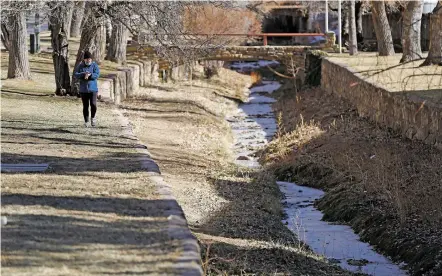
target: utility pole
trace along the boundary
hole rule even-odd
[[[36,52],[39,53],[40,51],[40,39],[39,35],[40,31],[40,16],[39,12],[37,12],[35,13],[34,24],[34,30],[36,46]]]
[[[327,34],[329,30],[328,23],[328,0],[325,0],[325,30]]]

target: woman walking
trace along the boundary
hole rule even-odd
[[[83,114],[85,123],[85,127],[88,127],[89,120],[91,122],[91,126],[94,127],[96,126],[96,121],[97,101],[98,87],[97,82],[100,72],[98,65],[93,61],[91,52],[86,51],[84,54],[83,61],[77,67],[75,71],[74,76],[79,79],[80,85],[79,91],[80,93],[83,105]],[[91,108],[91,113],[89,118],[89,105]]]

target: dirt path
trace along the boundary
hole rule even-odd
[[[282,207],[280,203],[281,195],[273,177],[265,172],[254,172],[236,167],[231,153],[232,137],[228,135],[231,131],[224,118],[236,105],[229,99],[241,96],[242,92],[235,89],[232,84],[239,81],[248,82],[250,78],[230,71],[222,71],[221,76],[208,84],[200,81],[195,81],[192,85],[184,83],[177,85],[164,86],[160,89],[143,89],[144,96],[125,102],[123,108],[133,124],[137,136],[146,143],[154,159],[158,162],[166,180],[172,187],[174,193],[183,208],[192,230],[201,242],[203,267],[207,275],[235,275],[253,273],[265,275],[346,275],[351,274],[331,265],[322,258],[303,247],[296,238],[281,222],[283,216]]]

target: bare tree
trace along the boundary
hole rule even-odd
[[[442,1],[438,1],[437,5],[430,16],[430,46],[427,58],[422,65],[423,66],[434,64],[442,65]]]
[[[405,10],[403,18],[403,29],[402,40],[403,54],[400,63],[422,58],[421,41],[421,27],[423,7],[423,1],[408,1],[405,5]]]
[[[9,47],[10,49],[9,55],[8,74],[8,78],[31,79],[29,62],[28,55],[27,38],[26,15],[25,11],[22,11],[10,16],[11,34]]]
[[[363,39],[363,23],[362,18],[363,20],[363,15],[364,9],[362,1],[357,1],[355,5],[356,21],[357,35],[357,39],[358,41]]]
[[[392,38],[391,29],[388,20],[384,1],[379,1],[373,0],[371,1],[372,13],[372,17],[376,35],[379,55],[382,56],[389,56],[394,55],[393,39]]]
[[[105,59],[106,52],[106,28],[105,24],[102,24],[98,29],[95,37],[91,46],[90,51],[93,54],[95,62],[99,64]]]
[[[349,49],[350,55],[355,55],[358,53],[357,42],[357,38],[356,19],[355,4],[355,0],[349,0]]]
[[[9,51],[9,56],[8,71],[7,78],[31,79],[30,69],[28,56],[27,37],[26,14],[26,9],[30,8],[29,3],[15,2],[1,3],[2,13],[2,41]]]
[[[71,37],[79,37],[81,34],[82,21],[83,21],[85,10],[85,6],[86,2],[84,1],[76,1],[73,10],[71,25],[70,31],[71,33]]]
[[[106,14],[111,17],[113,22],[117,21],[123,24],[133,36],[138,36],[142,43],[147,43],[154,47],[157,54],[173,63],[179,60],[181,62],[192,59],[196,56],[203,56],[225,44],[219,41],[219,37],[211,36],[195,36],[185,28],[185,18],[186,12],[193,9],[198,6],[210,4],[218,8],[227,7],[235,7],[234,2],[214,2],[210,1],[206,2],[196,1],[135,1],[133,2],[116,2],[107,9]],[[230,38],[226,37],[227,42]]]
[[[51,43],[53,50],[53,59],[55,75],[56,87],[55,95],[65,95],[70,94],[71,86],[70,80],[69,57],[69,49],[68,36],[70,29],[70,21],[69,14],[72,12],[73,2],[65,2],[63,5],[51,3],[48,5],[53,8],[50,16],[51,34]],[[55,7],[51,5],[57,5]]]
[[[10,47],[9,48],[10,42],[10,31],[8,29],[8,25],[3,23],[1,25],[1,40],[6,50],[9,51]]]
[[[71,35],[71,26],[73,15],[73,10],[75,3],[76,2],[67,1],[69,2],[66,2],[68,9],[67,17],[66,19],[67,25],[67,29],[66,27],[67,34],[66,32],[68,39]]]
[[[109,47],[106,58],[111,61],[115,62],[119,64],[126,64],[126,53],[128,36],[129,32],[125,25],[128,25],[118,21],[113,23],[112,30],[112,35],[110,41]]]
[[[80,45],[77,53],[76,60],[74,67],[74,71],[81,62],[83,58],[85,51],[92,50],[94,46],[95,38],[100,28],[104,23],[104,17],[103,13],[107,7],[105,2],[96,1],[92,2],[86,2],[86,10],[83,27],[81,32]],[[79,91],[79,83],[77,79],[72,78],[71,93],[73,95],[78,95]]]

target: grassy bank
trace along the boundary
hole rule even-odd
[[[440,203],[442,199],[442,154],[438,150],[414,141],[403,140],[398,134],[382,128],[358,116],[355,109],[346,102],[331,95],[324,95],[320,89],[304,90],[296,95],[287,92],[282,94],[273,108],[279,115],[279,136],[271,142],[262,155],[262,160],[279,179],[292,181],[325,190],[326,194],[316,205],[325,213],[324,220],[338,221],[351,225],[360,235],[362,239],[369,242],[398,261],[406,261],[413,275],[440,275],[442,270],[442,210]]]
[[[124,102],[123,107],[134,126],[135,132],[141,140],[146,142],[153,157],[159,164],[166,181],[171,185],[175,195],[183,208],[192,230],[201,243],[203,267],[207,275],[237,275],[244,274],[277,275],[348,275],[351,274],[329,264],[325,260],[306,249],[281,222],[282,216],[281,195],[272,175],[266,172],[255,172],[238,168],[232,164],[230,128],[223,118],[237,106],[233,99],[244,98],[243,89],[250,84],[250,77],[222,69],[220,75],[211,80],[201,80],[202,70],[196,72],[196,81],[176,84],[165,84],[160,87],[143,88],[140,97]]]
[[[395,93],[401,93],[405,92],[409,95],[414,95],[422,98],[426,100],[438,103],[442,102],[442,67],[436,65],[420,67],[424,60],[427,54],[424,54],[423,59],[412,61],[403,64],[399,64],[402,54],[396,54],[392,56],[384,57],[377,56],[377,53],[360,53],[357,58],[346,55],[340,55],[332,54],[329,58],[331,61],[340,63],[351,68],[355,71],[361,74],[364,79],[378,84],[384,87],[389,91]]]
[[[169,239],[167,231],[168,221],[162,210],[162,200],[158,198],[155,187],[140,165],[133,141],[121,136],[121,128],[112,106],[99,104],[97,128],[84,128],[79,99],[60,98],[25,90],[25,94],[5,92],[1,93],[2,142],[1,163],[49,163],[49,170],[42,173],[2,173],[2,214],[8,217],[8,224],[2,227],[2,272],[6,275],[98,275],[144,273],[171,273],[172,261],[179,256],[179,243]]]
[[[43,53],[29,56],[32,80],[24,81],[7,78],[8,54],[2,53],[1,59],[2,73],[1,109],[2,139],[1,163],[25,164],[46,163],[50,168],[42,173],[2,173],[2,216],[7,216],[8,224],[2,227],[2,271],[6,275],[92,275],[175,274],[177,262],[183,268],[188,266],[182,260],[177,261],[181,254],[182,246],[179,241],[170,239],[168,215],[164,211],[169,207],[168,200],[161,199],[150,176],[141,165],[136,142],[123,135],[115,106],[98,102],[98,128],[84,128],[81,101],[75,97],[54,97],[55,81],[51,54]],[[77,45],[71,38],[70,49],[70,65],[74,64]],[[101,67],[103,73],[112,72],[117,65],[105,61]]]

